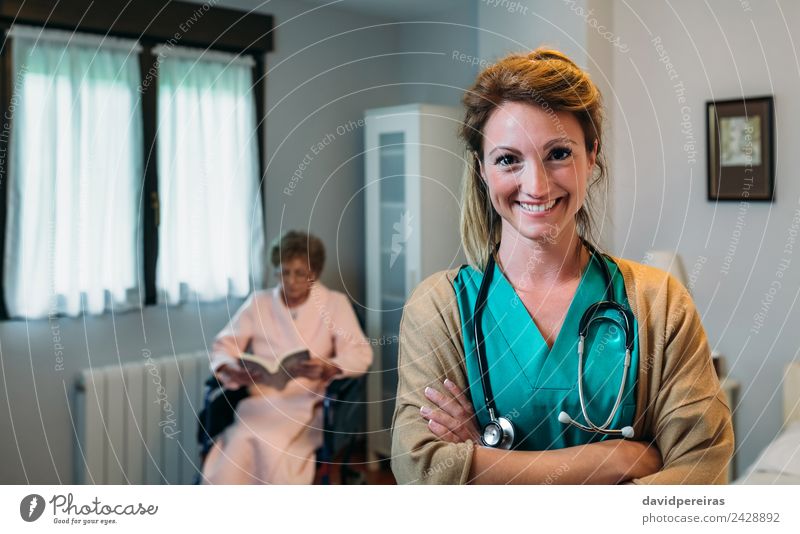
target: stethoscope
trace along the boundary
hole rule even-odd
[[[607,435],[620,435],[626,438],[632,438],[635,433],[630,425],[617,430],[609,427],[620,406],[631,362],[631,352],[634,340],[633,333],[633,315],[631,311],[614,300],[612,293],[612,277],[608,266],[602,258],[607,256],[600,253],[584,239],[581,240],[591,253],[590,263],[595,258],[602,266],[606,282],[604,300],[591,305],[584,313],[579,324],[577,383],[581,410],[586,425],[579,423],[562,410],[558,416],[559,423],[573,425],[582,430]],[[615,403],[608,417],[602,425],[595,424],[588,415],[586,407],[583,384],[584,358],[584,343],[590,326],[604,320],[611,321],[625,332],[626,346],[622,377]],[[496,448],[509,449],[514,445],[515,429],[511,420],[503,416],[498,417],[489,377],[480,319],[482,311],[486,304],[488,290],[495,265],[493,252],[489,258],[476,299],[473,315],[474,336],[478,358],[478,366],[485,403],[490,420],[483,428],[481,439],[483,445]],[[605,310],[616,310],[624,319],[624,324],[615,318],[603,315]]]

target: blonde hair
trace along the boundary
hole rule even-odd
[[[493,207],[480,172],[480,163],[483,152],[483,130],[492,112],[504,102],[520,102],[536,105],[549,114],[562,111],[571,112],[577,119],[584,133],[587,152],[591,152],[597,142],[595,179],[589,183],[589,193],[608,177],[602,139],[603,111],[601,94],[587,73],[561,52],[546,48],[538,48],[527,54],[510,54],[480,72],[474,84],[464,95],[465,117],[459,133],[469,152],[469,161],[462,184],[462,208],[460,226],[462,244],[470,264],[481,270],[485,268],[490,252],[500,243],[501,219]],[[585,202],[576,215],[577,230],[580,237],[594,246],[594,216],[590,202]]]

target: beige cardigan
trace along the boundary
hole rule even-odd
[[[712,365],[707,338],[691,296],[682,284],[666,272],[632,261],[611,256],[622,273],[629,302],[639,325],[639,364],[634,431],[641,439],[654,440],[663,458],[663,468],[655,474],[632,481],[636,483],[671,484],[723,484],[727,482],[727,469],[734,447],[731,413]],[[404,309],[399,334],[399,386],[392,428],[392,469],[398,483],[468,484],[473,448],[472,442],[454,444],[440,440],[429,430],[419,411],[423,404],[430,404],[423,393],[425,386],[438,386],[447,376],[466,392],[467,386],[461,327],[453,282],[458,268],[431,275],[415,289]]]

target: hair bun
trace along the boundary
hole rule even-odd
[[[534,61],[542,61],[553,60],[565,62],[577,68],[577,64],[571,59],[560,51],[543,47],[540,47],[527,54],[527,59]]]

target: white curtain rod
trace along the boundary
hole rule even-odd
[[[137,40],[77,32],[48,29],[37,27],[14,24],[7,31],[7,36],[11,38],[18,38],[31,39],[39,41],[56,42],[93,46],[103,48],[112,48],[122,50],[131,50],[135,52],[141,52],[142,48]]]
[[[254,66],[256,61],[248,54],[241,55],[206,49],[180,46],[160,45],[153,47],[152,54],[167,57],[179,57],[198,60],[199,61],[213,61],[250,66]]]

